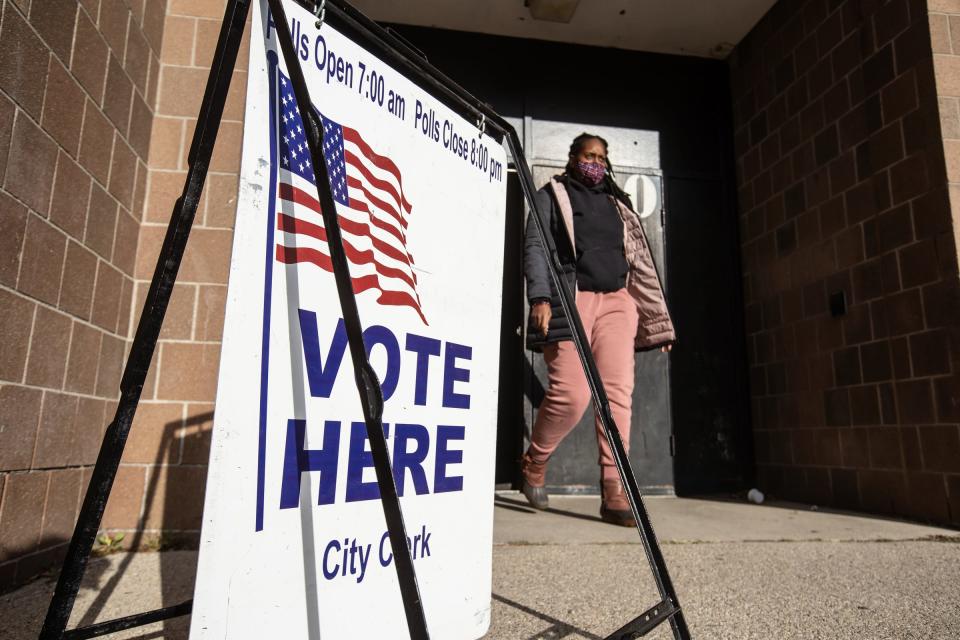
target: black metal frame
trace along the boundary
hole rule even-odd
[[[251,0],[229,0],[188,158],[189,166],[183,192],[175,205],[121,382],[121,396],[114,420],[107,429],[41,634],[41,640],[90,638],[191,613],[193,601],[71,630],[65,631],[111,489],[143,387],[189,235],[211,157]],[[690,634],[615,422],[571,293],[560,273],[560,263],[553,239],[544,227],[534,196],[535,190],[516,130],[498,114],[429,64],[421,52],[341,0],[294,0],[322,18],[325,10],[375,47],[384,57],[422,84],[438,92],[453,108],[475,117],[482,136],[488,126],[507,141],[539,237],[549,256],[549,271],[567,317],[572,321],[573,339],[590,387],[596,413],[603,427],[628,498],[661,601],[607,637],[620,640],[644,635],[668,619],[675,639],[687,640]],[[410,636],[416,640],[429,637],[387,449],[381,420],[383,400],[378,380],[365,355],[361,326],[321,148],[322,134],[292,43],[281,0],[268,0],[307,135],[343,315],[393,552]]]

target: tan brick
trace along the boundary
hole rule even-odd
[[[115,199],[98,185],[94,183],[92,188],[85,235],[84,244],[108,261],[112,259],[118,212],[118,204]]]
[[[951,32],[949,16],[941,14],[929,14],[930,34],[933,53],[948,54],[952,53]]]
[[[208,177],[205,188],[206,200],[206,213],[203,224],[208,227],[233,228],[235,222],[238,192],[238,175],[229,175],[215,174]]]
[[[123,456],[123,462],[129,463],[158,464],[177,464],[180,460],[180,434],[183,418],[183,405],[178,403],[154,402],[140,402]]]
[[[148,529],[154,528],[174,531],[199,530],[201,521],[206,481],[206,467],[195,467],[170,466],[151,468],[151,500],[145,506],[144,527]]]
[[[183,135],[183,120],[174,118],[158,117],[153,118],[149,161],[152,169],[171,170],[185,168],[179,163],[183,153],[181,146]],[[179,183],[183,184],[182,176]],[[162,175],[160,172],[154,175]]]
[[[101,445],[104,431],[109,420],[113,419],[113,412],[106,416],[107,405],[105,401],[95,398],[87,398],[81,397],[79,400],[76,424],[75,455],[76,464],[92,465],[96,461]]]
[[[24,114],[20,113],[16,118],[11,138],[9,156],[3,185],[8,192],[21,200],[33,210],[43,215],[48,214],[58,152],[55,142],[49,138]]]
[[[131,110],[129,135],[128,140],[140,160],[148,160],[151,142],[150,138],[153,118],[152,110],[139,93],[134,92]]]
[[[80,3],[94,22],[98,19],[99,13],[100,0],[80,0]]]
[[[155,55],[151,53],[148,74],[147,91],[145,98],[147,103],[155,113],[159,88],[160,71],[162,67],[159,58]]]
[[[36,305],[31,301],[0,288],[0,348],[0,380],[19,382],[23,376]]]
[[[128,339],[133,337],[130,329],[131,315],[131,311],[133,300],[134,281],[130,278],[124,277],[121,298],[121,303],[117,333],[121,336]]]
[[[189,163],[189,157],[190,147],[195,133],[196,123],[196,117],[183,120],[184,126],[184,134],[182,148],[182,154],[179,162],[181,167],[187,167]]]
[[[28,15],[31,3],[31,0],[11,0],[11,4],[19,7],[21,12],[24,16]]]
[[[939,109],[941,128],[944,139],[960,139],[960,110],[958,110],[958,103],[960,99],[948,97],[943,97],[939,99]]]
[[[135,277],[142,280],[148,280],[153,276],[166,230],[165,226],[143,224],[140,228]]]
[[[66,237],[62,232],[35,215],[29,215],[27,222],[18,285],[19,290],[50,304],[56,304],[59,295],[60,283],[66,248]]]
[[[192,65],[196,25],[197,21],[195,18],[172,15],[168,15],[165,20],[164,29],[163,63],[167,65],[188,66]]]
[[[125,275],[132,276],[136,261],[136,255],[139,232],[139,225],[131,215],[121,210],[118,215],[116,234],[113,255],[113,262]]]
[[[133,86],[120,61],[116,56],[111,55],[109,59],[106,87],[103,103],[103,112],[123,137],[127,135],[133,91]]]
[[[21,252],[26,229],[27,211],[25,207],[5,193],[0,192],[0,283],[13,288],[16,284],[20,263]]]
[[[100,350],[102,334],[99,330],[78,322],[74,322],[73,333],[68,361],[65,389],[79,393],[92,394],[95,388],[95,381],[97,370],[96,365]]]
[[[246,102],[247,71],[237,70],[233,74],[224,110],[223,119],[227,120],[243,122]]]
[[[171,218],[173,208],[182,191],[187,172],[179,172],[152,171],[149,180],[148,195],[145,209],[144,218],[147,222],[167,223]]]
[[[80,162],[97,180],[102,186],[108,184],[111,161],[111,152],[113,145],[114,129],[109,121],[91,101],[87,99],[86,106],[83,133],[81,139]]]
[[[144,34],[154,52],[159,53],[162,46],[164,26],[164,21],[167,7],[166,2],[155,0],[147,0],[145,7],[144,17],[142,22]]]
[[[128,34],[124,67],[140,94],[146,96],[150,57],[151,53],[150,46],[141,30],[132,22],[131,27]]]
[[[242,122],[223,122],[221,124],[210,165],[210,170],[214,172],[239,173],[242,142],[243,128]]]
[[[130,213],[138,224],[138,234],[139,232],[139,224],[142,218],[147,187],[147,180],[149,172],[146,164],[143,160],[138,160],[137,165],[137,172],[135,184],[134,201],[134,206]]]
[[[14,385],[0,386],[0,457],[0,470],[6,471],[27,469],[31,467],[41,411],[42,392],[38,390]]]
[[[197,228],[192,231],[181,267],[180,276],[183,281],[216,284],[226,284],[229,271],[229,264],[232,245],[232,230],[228,230]]]
[[[101,527],[105,529],[136,529],[139,525],[140,517],[145,485],[144,479],[145,469],[141,467],[135,467],[120,465],[104,514]]]
[[[946,139],[943,141],[944,145],[945,156],[947,168],[947,177],[950,182],[960,182],[960,140],[954,140]]]
[[[91,251],[71,240],[68,245],[58,307],[62,310],[89,321],[91,310],[98,258]]]
[[[247,69],[249,60],[250,40],[252,25],[252,20],[248,19],[246,24],[238,53],[236,65],[236,69]]]
[[[160,87],[157,114],[173,116],[196,117],[202,100],[209,71],[205,69],[171,66],[163,66],[161,73]]]
[[[0,27],[0,88],[4,91],[36,120],[40,119],[48,62],[51,53],[20,14],[7,5],[3,13],[3,23]]]
[[[10,139],[16,112],[16,106],[0,91],[0,182],[1,184],[6,172]]]
[[[95,25],[85,13],[81,11],[78,18],[71,64],[71,70],[79,82],[83,85],[98,104],[102,97],[106,78],[108,47]]]
[[[76,239],[82,239],[85,229],[91,182],[90,176],[75,162],[71,158],[61,151],[58,158],[56,175],[50,209],[50,220]]]
[[[221,18],[216,19],[201,19],[197,20],[197,33],[193,63],[194,66],[205,68],[211,68],[214,53],[218,39],[221,25]]]
[[[931,13],[960,13],[960,0],[927,0],[927,11]]]
[[[40,546],[42,547],[65,543],[71,538],[79,510],[82,475],[80,469],[64,469],[51,471],[44,515]]]
[[[79,463],[77,443],[77,421],[79,398],[74,395],[49,392],[44,393],[43,405],[33,461],[34,468],[65,467]]]
[[[30,22],[46,43],[60,59],[66,62],[69,61],[77,12],[77,0],[48,0],[42,3],[43,10],[39,10],[39,5],[34,5],[30,18]]]
[[[130,31],[139,31],[144,17],[145,7],[145,0],[124,0],[129,7],[132,15],[132,19]]]
[[[65,374],[71,328],[71,321],[68,316],[39,305],[36,313],[26,374],[26,384],[53,389],[62,389]]]
[[[137,158],[132,148],[119,136],[115,136],[112,165],[109,183],[109,191],[127,211],[132,210],[137,166]]]
[[[198,401],[212,401],[215,395],[220,351],[220,344],[164,343],[157,394],[158,399]]]
[[[83,115],[84,93],[81,87],[57,58],[51,55],[43,111],[42,126],[60,145],[74,157],[78,155]]]
[[[226,286],[216,285],[204,285],[199,287],[199,294],[196,313],[196,340],[207,341],[220,341],[222,337],[227,290]]]
[[[960,15],[952,15],[948,17],[949,23],[949,33],[952,49],[954,52],[960,52],[960,30]],[[931,41],[933,43],[935,38],[939,38],[939,34],[935,34],[931,28]],[[933,16],[931,16],[931,27],[933,26]],[[934,49],[934,53],[941,53],[941,52]]]
[[[116,269],[103,261],[99,262],[97,280],[94,295],[93,310],[91,320],[96,325],[110,332],[116,332],[119,317],[120,301],[123,275]]]
[[[168,12],[169,14],[219,19],[223,17],[225,4],[224,0],[170,0],[168,6]]]
[[[130,21],[130,11],[122,0],[101,0],[101,7],[99,23],[100,30],[116,58],[122,60],[124,56],[128,25]]]
[[[39,543],[49,474],[45,472],[16,473],[7,476],[4,488],[3,510],[0,514],[0,562],[34,551]]]
[[[211,438],[213,426],[214,404],[203,404],[191,403],[187,409],[187,418],[182,429],[183,451],[182,464],[207,464],[209,460]]]
[[[194,285],[178,282],[175,286],[165,314],[160,336],[164,340],[190,340],[193,335],[193,323],[196,289]],[[138,322],[144,305],[148,283],[143,283],[143,286],[138,287],[136,306],[136,318]]]
[[[934,64],[937,89],[938,95],[956,97],[960,96],[960,57],[951,55],[935,54],[934,57],[935,64]]]
[[[125,361],[125,343],[122,339],[108,335],[104,335],[101,345],[101,350],[98,364],[97,387],[96,394],[102,397],[114,399],[119,398],[121,377]]]

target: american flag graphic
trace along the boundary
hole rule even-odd
[[[333,197],[338,206],[338,219],[355,294],[370,290],[379,291],[378,304],[411,307],[427,325],[421,306],[413,260],[407,248],[407,226],[412,207],[404,194],[400,169],[390,158],[373,150],[358,131],[319,114],[323,128],[323,148]],[[276,259],[284,264],[311,263],[329,272],[333,271],[305,133],[289,78],[278,70],[277,122],[278,140],[278,195]]]

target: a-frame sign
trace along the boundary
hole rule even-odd
[[[176,204],[122,379],[117,415],[107,430],[40,638],[89,638],[193,612],[192,637],[263,637],[265,629],[290,637],[480,637],[489,621],[490,542],[498,345],[500,269],[481,258],[503,253],[489,246],[503,231],[507,146],[529,207],[535,213],[534,186],[515,130],[496,113],[428,64],[422,55],[341,1],[261,0],[255,11],[241,188],[196,600],[70,631],[65,630],[132,423],[202,190],[251,0],[229,0],[191,147],[184,190]],[[550,274],[568,318],[593,399],[632,507],[661,600],[609,637],[636,638],[668,620],[676,639],[690,636],[567,285],[559,275],[556,248],[535,214],[538,234],[551,259]],[[262,546],[278,557],[256,557],[256,537],[294,525],[302,533],[295,548],[277,551],[276,536]],[[371,614],[358,628],[341,620],[344,607]],[[352,368],[356,391],[349,392],[338,371]],[[247,260],[246,244],[259,247],[258,260]],[[378,536],[360,539],[375,528],[383,512]],[[478,309],[494,314],[473,322]],[[330,526],[352,531],[333,537]],[[274,568],[277,582],[263,581]]]

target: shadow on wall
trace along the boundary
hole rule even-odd
[[[199,540],[198,528],[205,489],[203,483],[191,482],[192,474],[177,481],[175,471],[179,468],[192,468],[205,475],[213,411],[164,424],[152,465],[153,471],[145,491],[142,514],[136,531],[120,540],[113,534],[117,549],[148,551],[195,549]],[[196,555],[177,553],[140,554],[128,553],[113,555],[110,551],[110,538],[100,537],[92,555],[107,557],[92,557],[87,567],[68,628],[76,628],[107,620],[179,604],[192,597],[196,566]],[[0,638],[35,637],[42,625],[54,588],[68,540],[62,539],[53,542],[57,558],[46,558],[45,563],[55,565],[55,569],[12,592],[0,596]],[[189,615],[162,622],[162,631],[155,625],[139,634],[133,629],[127,637],[143,640],[150,638],[186,639],[189,631]],[[194,492],[198,495],[186,495],[185,491]]]
[[[149,482],[145,488],[141,524],[125,547],[143,551],[166,551],[178,549],[197,549],[199,541],[198,528],[201,520],[210,437],[212,429],[213,410],[181,420],[175,420],[164,425]],[[180,603],[192,597],[196,569],[195,564],[185,568],[181,559],[172,554],[159,554],[159,588],[160,602],[153,602],[151,608],[169,607]],[[85,610],[77,626],[85,626],[109,617],[101,615],[107,602],[116,591],[135,556],[126,554],[117,569],[101,587],[99,593]],[[140,637],[186,637],[189,629],[189,615],[163,622],[163,633],[159,635],[151,633]],[[193,473],[185,478],[176,472],[183,470],[184,454],[188,451],[194,452],[189,462],[203,464],[197,469],[203,477],[198,483]],[[161,529],[157,534],[153,528],[147,529],[148,525]],[[194,492],[198,495],[185,495],[184,491]],[[123,615],[138,613],[132,610]]]

